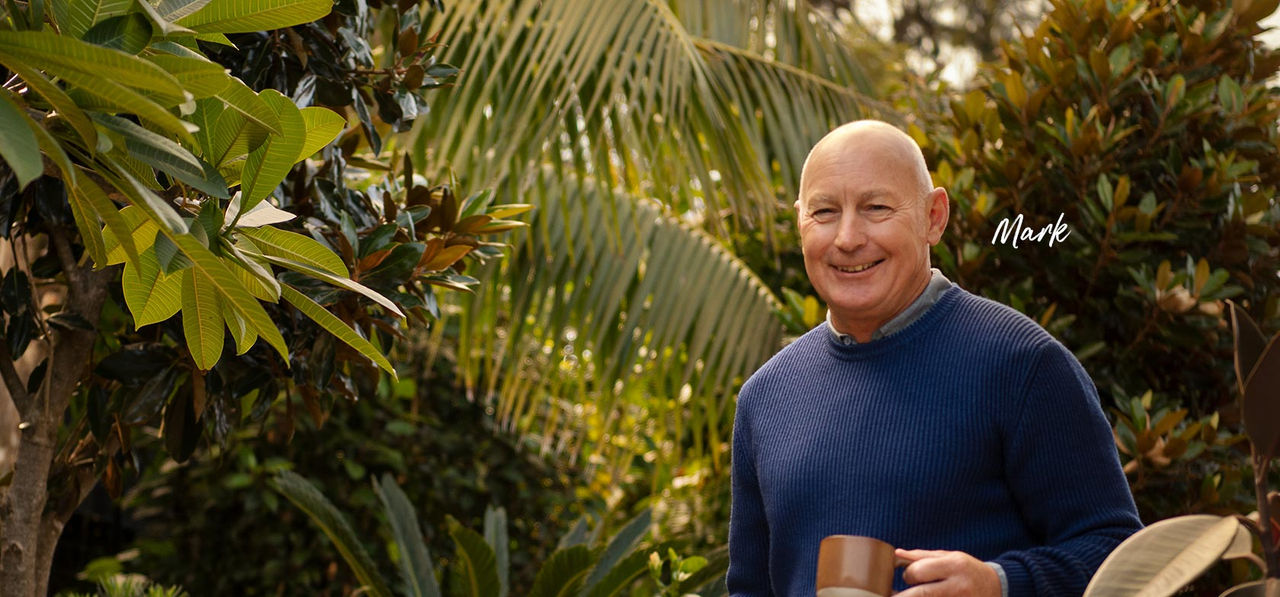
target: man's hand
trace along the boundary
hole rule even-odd
[[[998,575],[992,567],[966,553],[957,551],[911,550],[896,549],[895,556],[899,562],[907,564],[903,574],[904,581],[914,586],[897,594],[898,597],[1001,597],[1002,589]]]

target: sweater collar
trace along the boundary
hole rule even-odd
[[[906,308],[872,333],[871,342],[880,339],[902,330],[913,323],[925,314],[941,297],[946,291],[952,287],[953,283],[936,268],[931,268],[931,279],[920,295]],[[847,346],[857,344],[856,339],[851,335],[842,333],[836,330],[832,322],[830,310],[827,310],[826,325],[829,332],[838,343]]]

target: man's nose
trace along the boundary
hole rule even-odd
[[[835,242],[836,248],[843,251],[851,251],[855,250],[866,243],[866,235],[863,227],[864,223],[854,214],[845,213],[840,221]]]

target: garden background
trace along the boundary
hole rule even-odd
[[[852,118],[882,118],[905,128],[922,146],[936,182],[952,195],[951,223],[933,263],[959,285],[1027,313],[1074,351],[1096,383],[1145,522],[1185,513],[1246,513],[1253,509],[1253,477],[1243,439],[1227,298],[1247,311],[1268,335],[1280,329],[1277,181],[1280,54],[1259,40],[1276,1],[909,0],[872,19],[850,0],[502,0],[449,2],[404,0],[6,0],[0,3],[0,263],[5,342],[0,343],[0,422],[14,431],[0,449],[0,584],[8,596],[96,590],[95,579],[126,571],[198,595],[352,594],[359,586],[519,595],[586,586],[602,594],[718,594],[726,560],[729,445],[735,390],[758,365],[825,315],[804,278],[791,204],[806,150],[829,129]],[[997,223],[1020,214],[1035,228],[1063,219],[1072,234],[1059,245],[992,243]],[[1258,573],[1242,561],[1216,567],[1197,589],[1205,594]],[[980,58],[969,75],[948,67],[959,53]]]

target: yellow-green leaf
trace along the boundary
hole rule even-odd
[[[265,226],[258,228],[237,228],[238,232],[251,239],[262,254],[278,257],[305,264],[337,276],[349,278],[350,274],[342,260],[334,251],[312,238],[270,226]]]
[[[223,320],[219,304],[219,288],[199,270],[195,268],[190,268],[182,272],[182,308],[184,333],[190,353],[197,367],[206,371],[212,368],[220,358],[224,343]]]
[[[396,304],[377,292],[348,278],[336,276],[326,271],[320,270],[305,264],[268,255],[263,255],[269,262],[294,271],[320,279],[334,285],[360,294],[372,300],[401,318],[406,317]]]
[[[164,54],[154,54],[146,58],[170,74],[196,99],[211,97],[223,92],[231,83],[231,78],[220,64],[202,59]]]
[[[146,91],[149,95],[167,105],[176,105],[186,99],[186,93],[175,78],[158,66],[136,56],[49,32],[21,31],[0,31],[0,52],[30,64],[37,64],[52,75],[63,77],[69,72],[80,73],[102,81],[107,81]]]
[[[272,192],[298,160],[306,137],[305,125],[300,111],[291,99],[272,89],[266,89],[259,96],[270,105],[279,118],[282,135],[270,135],[267,140],[249,154],[241,178],[241,187],[243,195],[242,209],[247,211]]]
[[[236,345],[236,354],[241,355],[248,351],[254,343],[257,337],[256,332],[250,329],[248,322],[235,311],[226,301],[220,303],[222,317],[231,333]]]
[[[178,20],[177,24],[202,33],[241,33],[273,30],[318,20],[329,14],[333,5],[332,0],[213,0],[199,10]]]
[[[134,0],[58,0],[51,3],[54,16],[63,34],[78,38],[82,37],[93,25],[108,18],[127,14]]]
[[[118,226],[113,227],[109,224],[103,230],[104,246],[107,258],[106,265],[113,265],[125,262],[130,256],[130,250],[134,251],[132,261],[138,261],[137,251],[139,246],[142,251],[153,245],[158,226],[143,213],[140,208],[131,205],[117,211]],[[126,240],[123,244],[120,239]],[[100,194],[102,189],[97,189]]]
[[[330,143],[345,127],[347,123],[345,118],[339,114],[326,108],[314,107],[302,108],[301,113],[306,131],[305,140],[297,160],[306,159]]]
[[[398,378],[395,369],[380,351],[339,318],[295,289],[287,285],[282,285],[282,294],[283,298],[334,336],[372,360],[380,367],[391,374],[393,378]]]
[[[227,75],[227,84],[225,88],[214,96],[225,102],[228,108],[238,111],[248,120],[262,127],[275,134],[284,134],[279,125],[279,119],[274,110],[255,92],[237,78]]]
[[[271,320],[262,306],[236,278],[231,269],[222,260],[189,234],[181,234],[170,237],[185,255],[193,262],[192,269],[203,273],[216,289],[222,300],[230,302],[235,311],[247,320],[249,325],[275,349],[288,364],[288,348],[279,329]]]
[[[127,262],[121,279],[123,292],[127,305],[134,318],[136,328],[167,320],[179,311],[183,306],[183,276],[178,273],[168,275],[162,272],[156,254],[154,244],[139,254],[138,269]]]
[[[86,150],[93,151],[97,144],[97,131],[83,111],[63,90],[52,82],[44,75],[27,64],[15,60],[6,66],[21,78],[31,89],[44,98],[57,113],[67,120],[70,125],[75,129],[85,143]]]

